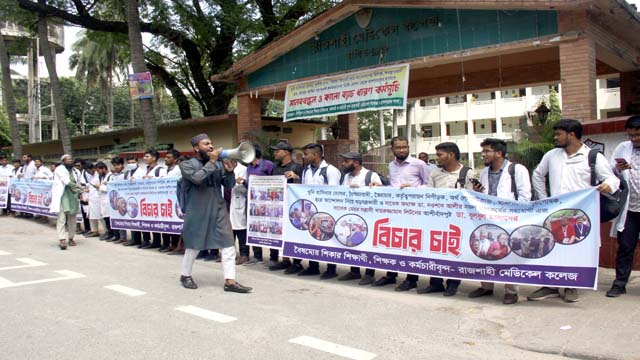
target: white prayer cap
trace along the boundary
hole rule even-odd
[[[71,154],[64,154],[60,159],[61,163],[62,162],[67,158],[70,158],[71,160],[72,156]]]

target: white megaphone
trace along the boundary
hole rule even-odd
[[[253,144],[249,142],[242,142],[237,148],[233,149],[223,149],[218,158],[223,160],[228,158],[237,160],[245,166],[251,163],[255,158],[255,150]]]

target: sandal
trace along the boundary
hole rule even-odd
[[[71,246],[76,246],[77,244],[73,239],[69,239],[68,243],[70,247]]]
[[[66,240],[60,240],[59,245],[58,245],[61,250],[66,250],[67,248]]]

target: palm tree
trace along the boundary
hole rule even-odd
[[[146,65],[144,55],[140,24],[138,0],[126,0],[126,9],[128,28],[129,41],[131,54],[131,60],[134,73],[143,73],[148,71]],[[152,99],[140,99],[140,107],[143,131],[146,147],[153,147],[157,145],[157,130],[154,117]]]
[[[89,90],[99,81],[104,101],[105,101],[106,115],[108,127],[112,128],[114,124],[113,109],[113,83],[114,73],[119,80],[121,74],[127,74],[128,52],[123,50],[119,45],[123,43],[126,39],[123,34],[113,33],[107,33],[87,31],[83,33],[81,38],[72,45],[73,54],[69,57],[69,64],[71,69],[76,69],[76,78],[86,82],[85,94],[82,111],[82,133],[85,134],[85,124],[84,117]]]
[[[11,77],[10,65],[8,52],[4,41],[4,37],[0,31],[0,70],[2,73],[2,84],[3,102],[5,105],[10,127],[11,138],[14,156],[19,157],[22,155],[22,142],[20,137],[16,114],[15,103],[13,88]]]
[[[58,125],[58,129],[63,148],[63,152],[66,154],[72,154],[72,147],[70,134],[68,128],[63,106],[63,102],[55,62],[55,54],[49,44],[47,20],[45,16],[39,15],[38,22],[38,39],[39,37],[41,51],[44,57],[46,66],[48,70],[56,120]],[[46,0],[37,0],[41,4],[46,4]]]

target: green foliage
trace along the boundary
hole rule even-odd
[[[359,151],[362,153],[366,152],[371,149],[385,144],[391,138],[392,128],[392,113],[388,111],[383,112],[384,116],[385,134],[386,139],[382,145],[380,139],[379,120],[378,111],[368,111],[364,112],[358,113],[358,129],[360,142],[359,143]]]
[[[562,118],[562,112],[559,104],[557,91],[551,89],[548,100],[548,105],[550,112],[547,120],[541,129],[529,128],[525,130],[529,137],[535,137],[539,134],[539,141],[531,141],[526,139],[518,142],[509,144],[509,158],[526,166],[531,173],[539,163],[545,153],[555,147],[553,127],[556,122]],[[534,133],[539,130],[538,134]]]
[[[2,147],[11,146],[11,138],[8,118],[6,114],[4,106],[0,106],[0,148]],[[9,154],[4,154],[7,155]]]

